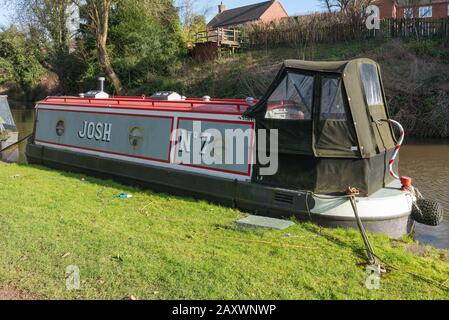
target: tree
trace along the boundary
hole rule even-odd
[[[209,14],[212,9],[210,3],[203,4],[203,1],[195,0],[178,0],[178,9],[181,22],[184,27],[189,26],[195,23],[195,19],[199,16],[205,17]]]
[[[374,0],[319,0],[320,3],[322,3],[323,7],[329,11],[327,12],[341,12],[347,14],[360,13],[364,11],[370,4],[374,3]]]
[[[71,93],[75,90],[77,77],[83,72],[82,63],[74,50],[74,45],[76,41],[69,27],[69,23],[71,15],[71,9],[76,6],[72,0],[20,0],[12,1],[0,0],[0,3],[4,6],[8,6],[14,11],[16,24],[26,35],[32,45],[32,50],[38,52],[37,56],[41,64],[49,71],[53,72],[57,75],[59,87],[61,93]]]
[[[89,18],[89,26],[94,30],[96,41],[96,48],[99,62],[106,76],[112,81],[116,94],[121,94],[123,89],[122,84],[113,67],[110,58],[107,47],[110,14],[113,7],[119,4],[120,0],[88,0],[84,2],[78,2],[78,5],[82,8],[82,12]]]
[[[190,47],[194,41],[195,35],[199,32],[205,31],[207,27],[206,21],[206,17],[212,8],[209,3],[204,4],[198,0],[177,0],[180,19],[184,30],[184,35],[185,41],[188,47]]]
[[[57,51],[64,52],[69,50],[69,46],[70,36],[66,26],[69,12],[67,8],[72,4],[72,0],[21,0],[11,1],[3,0],[2,5],[11,7],[14,11],[18,22],[24,29],[42,30],[51,42],[52,47]]]
[[[179,52],[179,43],[177,39],[179,32],[179,19],[171,0],[87,0],[78,2],[83,14],[88,18],[88,26],[95,35],[96,41],[96,48],[99,62],[106,75],[112,82],[116,93],[120,94],[123,90],[122,82],[114,66],[114,62],[108,51],[108,41],[111,31],[115,41],[109,43],[118,60],[126,63],[120,63],[118,67],[127,66],[131,68],[128,72],[137,70],[128,63],[132,59],[134,67],[140,67],[144,72],[149,67],[163,69],[168,63],[172,62]],[[142,79],[143,75],[139,73],[139,78]]]
[[[69,9],[73,6],[77,6],[88,19],[90,27],[94,30],[96,42],[97,57],[102,68],[107,77],[112,81],[115,90],[118,95],[122,92],[122,86],[120,80],[113,69],[107,48],[109,22],[109,18],[112,7],[122,0],[16,0],[14,3],[9,2],[9,6],[13,6],[17,16],[22,25],[29,29],[37,27],[42,30],[49,39],[49,44],[58,59],[49,67],[57,72],[61,79],[65,77],[61,73],[64,68],[58,62],[62,61],[67,64],[67,59],[70,53],[71,43],[71,37],[67,27],[67,23],[69,16]],[[5,5],[8,1],[3,0]]]
[[[112,64],[126,88],[136,88],[144,86],[160,75],[167,76],[175,69],[183,52],[182,30],[177,12],[171,2],[167,0],[143,0],[139,1],[129,0],[123,0],[111,11],[110,23],[109,48],[114,53]]]
[[[0,86],[4,85],[9,89],[19,88],[27,97],[41,77],[45,74],[45,70],[39,62],[34,51],[27,35],[13,27],[11,27],[5,30],[0,30]]]
[[[171,0],[16,0],[13,4],[5,0],[0,0],[0,4],[7,4],[15,9],[17,20],[33,45],[33,49],[39,52],[38,56],[47,69],[55,72],[58,76],[62,92],[73,94],[76,88],[83,90],[88,82],[102,72],[110,79],[116,94],[121,94],[125,83],[127,89],[139,87],[153,79],[170,73],[179,63],[179,58],[183,53],[182,29],[177,11]],[[68,25],[73,7],[80,11],[80,26],[76,39],[72,38]]]

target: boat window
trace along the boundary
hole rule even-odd
[[[322,120],[347,120],[344,103],[342,91],[342,80],[338,78],[322,77],[322,86],[321,93],[322,91],[320,118]]]
[[[379,105],[383,105],[383,100],[379,77],[376,65],[365,63],[361,65],[361,75],[364,88],[365,92],[366,99],[369,106]]]
[[[310,120],[312,113],[314,76],[292,73],[288,73],[281,83],[273,93],[268,101],[267,112],[265,118],[268,119],[295,120]]]

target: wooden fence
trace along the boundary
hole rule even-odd
[[[432,38],[449,39],[449,18],[424,18],[402,19],[386,19],[381,21],[380,30],[371,30],[366,27],[365,22],[335,19],[311,18],[301,21],[300,16],[289,21],[284,21],[278,25],[264,26],[256,26],[250,27],[243,31],[240,39],[245,49],[270,48],[282,45],[294,46],[297,47],[303,45],[321,43],[335,43],[344,41],[363,40],[374,38],[413,38],[417,39]]]
[[[449,39],[449,16],[448,18],[434,19],[425,18],[405,19],[392,19],[384,20],[381,24],[386,31],[388,37],[396,38],[400,37],[401,38],[413,37],[417,38],[428,37],[439,37]]]

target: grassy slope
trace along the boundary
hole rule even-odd
[[[322,44],[300,49],[280,47],[240,53],[234,57],[225,57],[215,61],[201,62],[190,61],[174,75],[168,78],[161,79],[147,88],[139,88],[132,93],[139,94],[161,89],[176,90],[190,97],[200,97],[206,95],[225,98],[245,98],[249,96],[259,98],[263,95],[285,59],[330,60],[345,60],[357,57],[368,57],[374,59],[380,63],[391,115],[402,123],[410,134],[423,137],[449,137],[449,114],[447,110],[447,102],[449,98],[449,45],[436,41],[367,40],[363,42],[345,42],[334,44]]]
[[[285,59],[326,60],[346,60],[359,57],[368,57],[380,62],[383,71],[384,83],[389,95],[411,94],[425,85],[424,89],[442,89],[438,85],[447,83],[449,76],[449,47],[437,41],[408,41],[375,39],[361,42],[345,42],[333,44],[318,44],[311,47],[297,49],[290,47],[281,47],[265,50],[245,51],[232,57],[224,57],[213,61],[203,62],[191,61],[185,64],[166,85],[173,89],[173,87],[189,96],[202,96],[206,94],[216,97],[227,98],[231,97],[242,98],[252,95],[259,98],[264,92],[273,79]],[[165,83],[159,83],[163,88]],[[142,89],[137,89],[140,94]]]
[[[391,271],[382,278],[381,289],[372,291],[364,288],[365,274],[361,238],[355,230],[323,230],[311,224],[297,224],[286,231],[242,230],[234,228],[233,221],[245,213],[199,201],[168,196],[122,186],[109,181],[103,181],[36,167],[0,164],[0,235],[0,287],[12,286],[45,298],[123,299],[133,295],[143,299],[236,299],[346,299],[350,298],[385,299],[449,299],[449,291],[436,287],[403,272]],[[448,254],[428,247],[424,258],[405,251],[406,242],[393,242],[385,237],[371,235],[372,242],[379,255],[401,268],[427,275],[440,283],[445,281],[449,274],[449,263],[443,259]],[[65,291],[65,267],[72,264],[78,265],[81,270],[82,289],[77,292]],[[132,193],[134,198],[123,200],[116,196],[123,191]]]
[[[201,62],[191,59],[185,61],[181,69],[176,71],[174,75],[162,78],[158,78],[142,87],[131,90],[131,94],[139,95],[156,90],[175,90],[190,97],[200,97],[207,94],[218,98],[245,98],[249,96],[260,97],[271,82],[285,59],[331,60],[342,60],[351,58],[355,56],[374,51],[383,46],[384,41],[373,41],[320,45],[301,50],[290,48],[273,48],[266,50],[245,51],[232,57],[224,57],[211,61]]]
[[[245,98],[249,96],[260,97],[274,78],[284,60],[289,59],[328,60],[344,60],[378,50],[383,47],[385,41],[371,41],[362,42],[352,42],[337,44],[322,44],[300,50],[287,47],[271,48],[267,50],[244,51],[232,57],[225,57],[212,61],[203,62],[191,61],[187,62],[174,78],[177,82],[167,84],[189,96],[201,96],[208,94],[215,97],[232,98]]]

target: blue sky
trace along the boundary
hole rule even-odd
[[[322,9],[319,4],[318,0],[281,0],[281,2],[284,6],[289,14],[292,15],[308,13],[318,11]],[[203,11],[205,7],[211,7],[210,16],[212,16],[218,11],[217,6],[221,0],[200,0],[198,10]],[[261,2],[264,0],[223,0],[223,1],[227,8],[232,8]],[[8,25],[11,21],[11,13],[6,9],[0,6],[0,26]],[[203,6],[202,8],[199,6]]]
[[[0,8],[0,27],[9,24],[11,19],[10,18],[10,13],[8,9],[5,9],[2,5]]]

